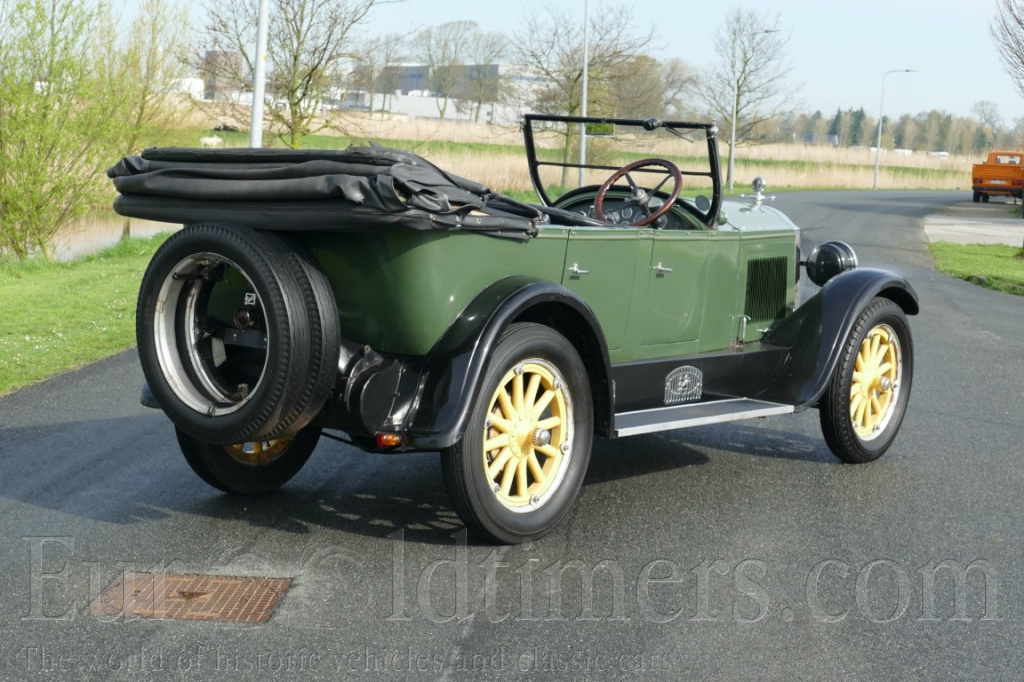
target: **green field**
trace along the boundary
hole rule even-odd
[[[33,259],[23,263],[0,261],[0,396],[17,388],[84,365],[133,346],[135,342],[135,304],[142,273],[165,235],[147,239],[127,240],[94,256],[67,263],[47,262],[41,259]]]
[[[929,245],[936,262],[936,269],[948,275],[1003,292],[1024,295],[1024,249],[1006,245],[976,244],[955,244],[947,242],[936,242]]]

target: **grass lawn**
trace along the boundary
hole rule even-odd
[[[51,262],[35,259],[22,263],[0,260],[0,396],[17,388],[84,365],[133,346],[135,342],[135,309],[137,294],[142,275],[155,250],[167,235],[163,235],[148,239],[130,239],[91,257],[65,263]]]
[[[957,244],[946,242],[934,242],[930,246],[938,270],[948,275],[997,290],[1024,296],[1024,248],[1005,245],[977,244]]]

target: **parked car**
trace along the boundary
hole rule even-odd
[[[141,283],[137,313],[138,349],[146,381],[142,400],[170,416],[186,460],[203,480],[226,493],[266,493],[294,477],[325,433],[373,453],[440,452],[443,476],[453,506],[468,526],[499,542],[514,543],[545,535],[565,516],[581,488],[595,436],[613,438],[818,408],[826,445],[845,463],[875,461],[893,444],[907,408],[913,377],[913,344],[907,316],[919,312],[915,290],[896,273],[859,267],[851,247],[838,241],[821,244],[802,258],[799,228],[767,202],[760,178],[742,201],[724,202],[714,124],[528,115],[523,124],[526,158],[540,203],[522,204],[438,168],[409,152],[374,146],[337,151],[155,149],[124,159],[109,172],[121,194],[114,206],[120,214],[187,224],[156,252]],[[798,306],[797,284],[803,268],[820,290]],[[595,130],[585,162],[575,161],[580,130]]]
[[[986,161],[972,166],[973,203],[988,202],[991,196],[1006,196],[1020,199],[1024,197],[1024,154],[1017,152],[996,151],[990,153]]]

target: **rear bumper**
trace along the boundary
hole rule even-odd
[[[999,195],[1014,196],[1020,198],[1024,193],[1024,188],[1019,187],[1007,186],[974,185],[971,189],[975,192],[991,195]]]

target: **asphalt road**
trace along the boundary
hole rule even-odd
[[[220,495],[193,475],[180,455],[168,420],[136,403],[142,373],[130,352],[0,400],[0,679],[688,680],[1017,680],[1024,665],[1024,467],[1024,300],[954,281],[932,271],[919,218],[963,197],[954,193],[863,193],[785,194],[775,204],[805,229],[806,243],[840,237],[855,246],[862,264],[904,273],[919,291],[923,314],[911,320],[916,348],[916,373],[909,413],[893,449],[879,462],[861,466],[839,465],[821,440],[816,412],[597,443],[586,484],[567,522],[542,541],[513,549],[468,544],[444,494],[436,456],[374,457],[324,441],[297,479],[273,496],[244,499]],[[272,621],[262,625],[104,619],[83,614],[89,601],[126,569],[295,578]]]

